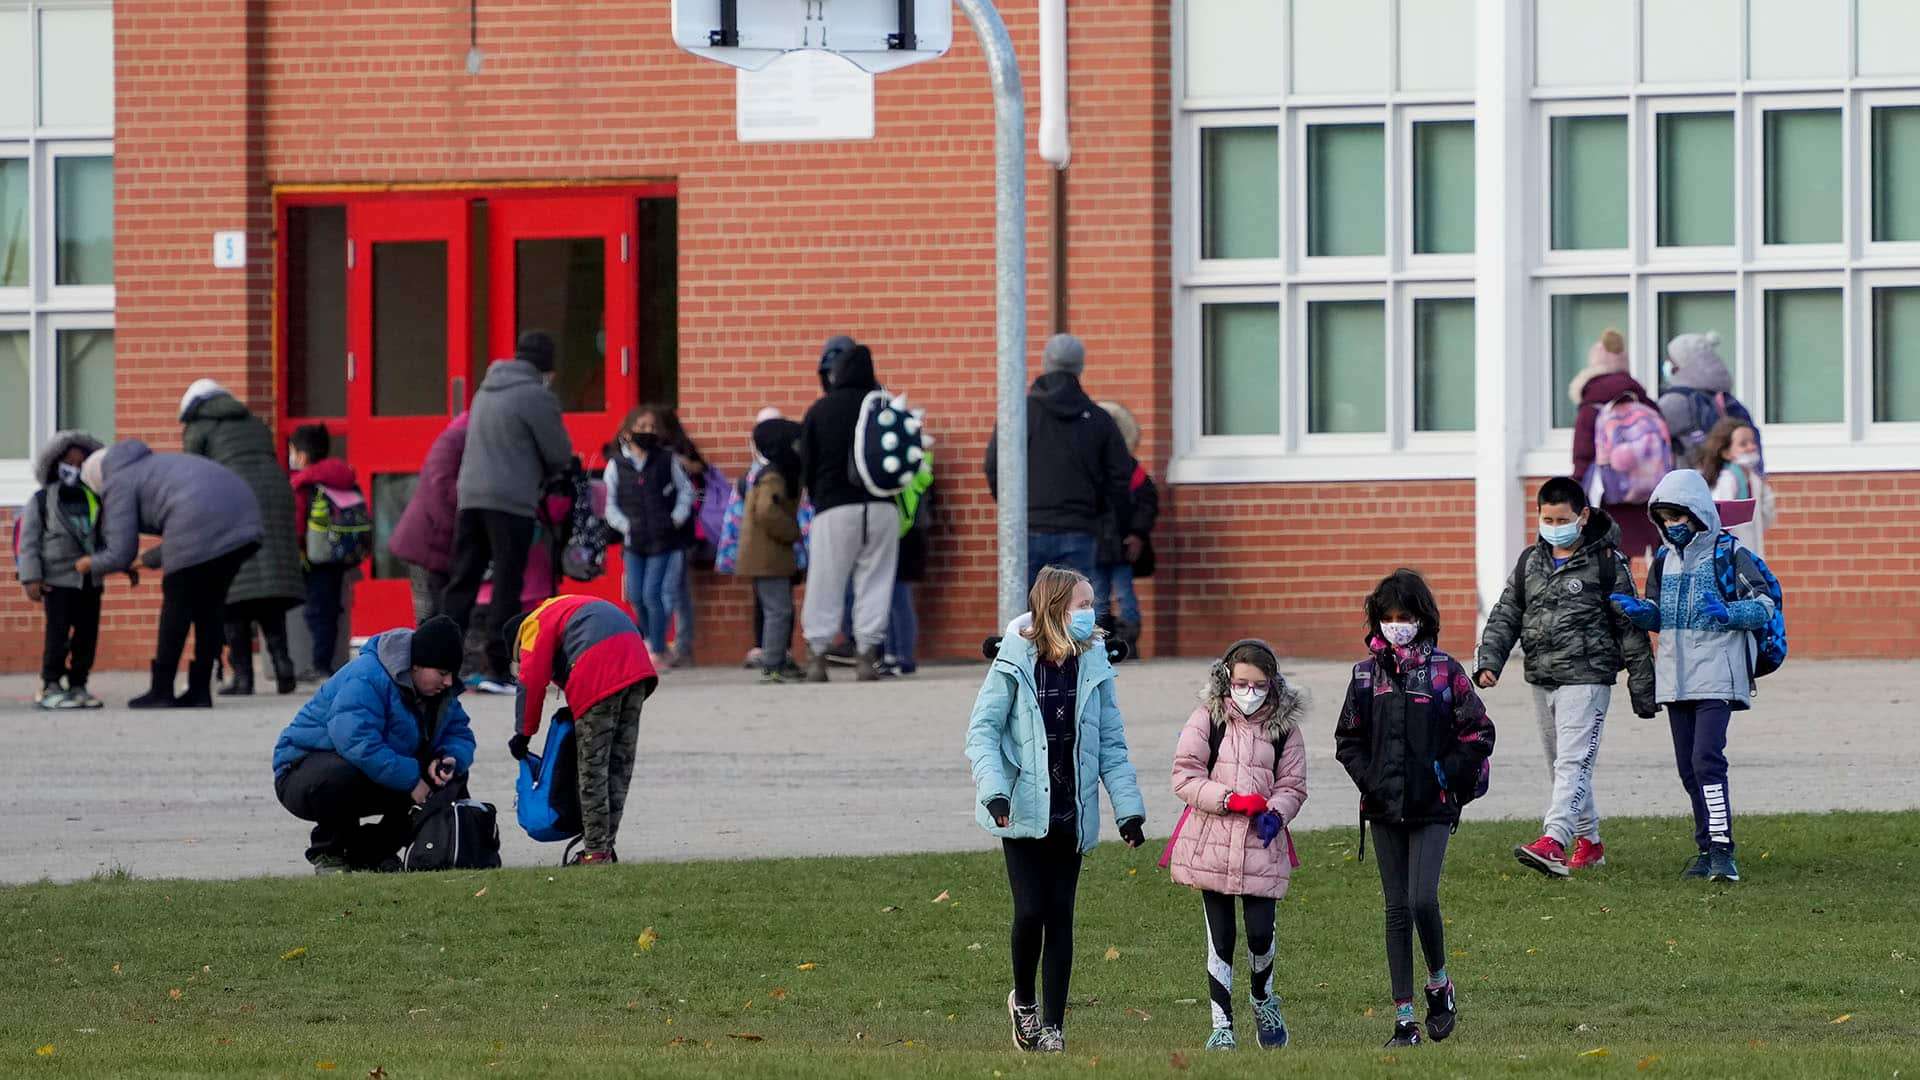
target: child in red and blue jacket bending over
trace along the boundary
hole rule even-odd
[[[509,741],[508,750],[517,761],[527,755],[530,739],[540,729],[542,704],[550,683],[562,689],[574,718],[582,818],[582,850],[576,861],[582,865],[617,862],[614,843],[634,767],[642,703],[658,685],[658,677],[642,637],[622,609],[605,601],[577,595],[555,597],[510,620],[504,629],[509,654],[517,665],[516,732]]]

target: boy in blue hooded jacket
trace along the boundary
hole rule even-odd
[[[1677,768],[1692,805],[1697,853],[1683,876],[1729,882],[1740,880],[1734,853],[1725,748],[1731,713],[1751,707],[1757,646],[1753,632],[1766,626],[1775,610],[1755,557],[1735,541],[1731,556],[1733,596],[1724,591],[1714,561],[1721,520],[1709,488],[1698,470],[1675,470],[1660,481],[1649,501],[1649,515],[1661,532],[1662,547],[1649,571],[1646,601],[1615,593],[1610,597],[1638,628],[1660,634],[1655,661],[1656,701],[1667,706]]]
[[[315,823],[306,856],[318,874],[400,869],[397,853],[411,835],[410,808],[469,773],[476,744],[467,715],[457,700],[464,635],[447,616],[435,616],[415,630],[396,629],[369,639],[358,657],[331,676],[280,735],[273,753],[276,797],[295,816]],[[362,817],[380,816],[378,824],[361,825]]]

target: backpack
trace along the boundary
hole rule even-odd
[[[425,803],[413,810],[412,837],[403,860],[407,871],[429,871],[459,869],[488,869],[501,867],[500,842],[495,806],[468,798],[463,785],[449,785],[432,794]]]
[[[1461,810],[1488,792],[1490,785],[1490,755],[1480,758],[1477,775],[1470,791],[1446,790],[1452,796]],[[1376,685],[1379,680],[1376,661],[1371,657],[1355,665],[1353,672],[1354,679],[1370,687]],[[1452,678],[1446,678],[1432,693],[1450,710],[1453,704]],[[1450,669],[1458,664],[1445,652],[1435,649],[1430,655],[1427,667],[1442,666]],[[1370,692],[1362,697],[1362,704],[1355,711],[1364,713],[1360,721],[1367,726],[1371,724],[1371,705],[1373,696]]]
[[[13,552],[17,569],[22,545],[22,522],[25,514],[17,511],[13,523]],[[46,519],[47,509],[46,489],[43,487],[36,490],[32,498],[40,520],[44,523]]]
[[[546,742],[540,755],[529,754],[521,761],[516,789],[516,816],[519,824],[533,840],[545,842],[568,840],[582,833],[582,815],[578,787],[577,743],[571,711],[563,707],[550,720]]]
[[[702,567],[713,567],[717,564],[718,548],[724,533],[726,515],[731,503],[732,488],[724,472],[714,465],[708,464],[703,475],[703,484],[696,489],[696,505],[693,520],[694,543],[688,555],[695,565]]]
[[[1656,408],[1625,395],[1602,406],[1594,421],[1594,460],[1586,480],[1589,501],[1596,505],[1645,504],[1661,479],[1674,469],[1673,446],[1665,420]]]
[[[731,486],[722,518],[722,524],[716,545],[714,567],[716,573],[731,574],[736,573],[739,544],[744,522],[745,496],[751,484],[757,477],[759,469],[755,467],[749,470]]]
[[[1692,429],[1673,437],[1674,448],[1677,455],[1691,461],[1711,430],[1720,419],[1731,417],[1742,421],[1754,429],[1757,443],[1759,429],[1746,407],[1725,391],[1711,393],[1695,387],[1669,386],[1667,393],[1679,392],[1686,397],[1692,412],[1693,420]]]
[[[368,503],[357,487],[337,488],[315,484],[309,506],[305,540],[305,554],[309,565],[334,565],[355,566],[364,561],[372,552],[372,525]]]
[[[921,461],[934,440],[923,431],[924,410],[909,409],[905,394],[895,397],[883,389],[874,389],[864,397],[857,417],[849,467],[850,477],[876,498],[891,498],[908,488],[918,472]]]
[[[570,501],[565,521],[556,523],[555,543],[558,553],[555,563],[560,573],[569,579],[585,582],[598,579],[605,571],[606,551],[610,541],[610,531],[601,516],[595,512],[592,483],[584,471],[576,463],[557,483],[559,493],[568,497]]]
[[[1773,614],[1763,627],[1749,631],[1754,637],[1756,649],[1752,678],[1758,679],[1779,669],[1788,657],[1788,645],[1784,619],[1784,597],[1782,587],[1762,558],[1749,550],[1748,554],[1762,579],[1761,588],[1773,603]],[[1734,554],[1739,548],[1737,538],[1723,531],[1716,537],[1713,559],[1715,579],[1725,601],[1741,600],[1741,585],[1736,571]],[[1647,600],[1658,605],[1665,555],[1663,551],[1654,561],[1648,573]]]

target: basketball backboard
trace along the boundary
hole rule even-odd
[[[952,41],[952,0],[672,0],[672,34],[676,45],[698,56],[755,71],[785,53],[806,48],[837,53],[870,73],[881,73],[942,56]]]

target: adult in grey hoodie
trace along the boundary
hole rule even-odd
[[[260,546],[263,528],[257,500],[245,481],[231,470],[205,457],[152,451],[143,441],[131,438],[90,456],[82,468],[82,478],[102,499],[101,536],[96,553],[77,564],[80,572],[102,576],[130,569],[136,557],[149,568],[164,568],[163,593],[149,692],[129,703],[132,708],[211,707],[211,674],[225,639],[223,616],[227,590],[240,567]],[[196,641],[186,695],[176,699],[173,693],[174,676],[191,627]],[[160,536],[161,544],[139,553],[140,534]]]
[[[498,634],[509,618],[518,612],[528,553],[533,540],[539,504],[549,481],[565,472],[574,457],[559,402],[547,388],[555,366],[555,343],[547,332],[532,329],[519,337],[515,358],[491,365],[474,399],[457,481],[457,505],[453,561],[441,609],[466,632],[479,589],[491,566],[492,598],[484,621],[490,683],[510,691],[509,655]]]

